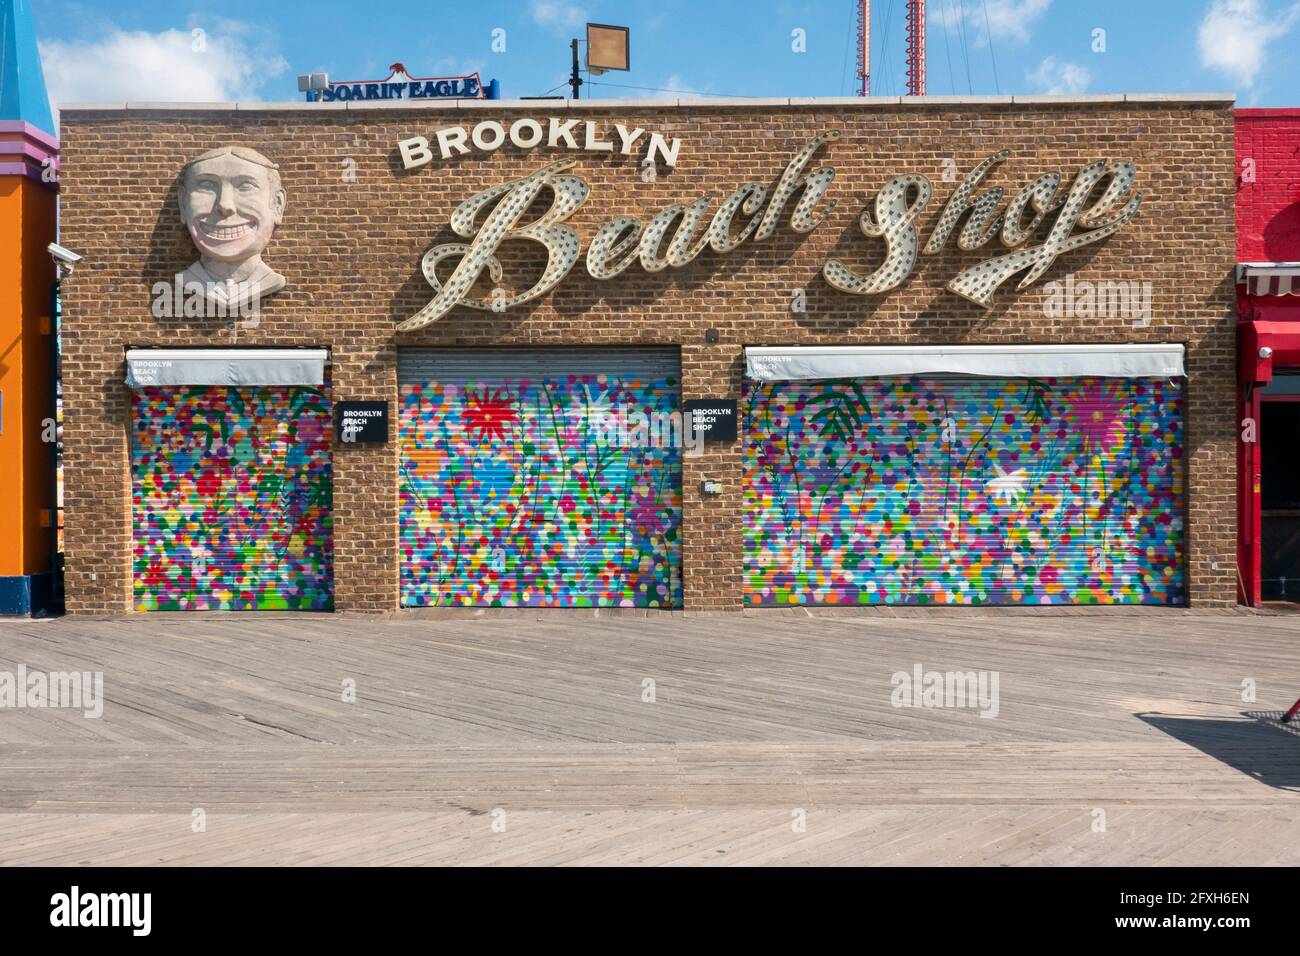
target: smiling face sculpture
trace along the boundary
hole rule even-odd
[[[202,282],[208,298],[225,300],[228,304],[269,295],[284,287],[285,280],[262,261],[260,256],[283,217],[286,199],[277,165],[254,149],[232,146],[215,149],[192,160],[182,172],[179,196],[181,217],[201,258],[185,271],[185,282]]]

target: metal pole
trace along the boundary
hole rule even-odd
[[[580,75],[579,46],[579,40],[574,38],[571,42],[572,62],[572,70],[571,77],[569,81],[572,91],[572,97],[575,101],[580,98],[580,87],[583,82]]]
[[[858,8],[858,58],[859,96],[870,96],[870,0],[856,0]]]
[[[51,533],[51,549],[50,564],[51,578],[50,601],[53,606],[52,610],[61,609],[64,601],[63,576],[59,536],[61,510],[58,498],[59,472],[61,461],[61,441],[59,433],[59,396],[61,384],[61,355],[59,346],[61,302],[60,297],[62,267],[56,264],[55,272],[56,277],[50,288],[49,309],[50,335],[50,418],[54,432],[51,448],[52,469],[50,494]]]

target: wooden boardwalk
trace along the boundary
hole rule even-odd
[[[1089,611],[750,612],[732,615],[412,612],[383,618],[318,615],[155,615],[113,620],[0,621],[0,671],[102,671],[106,702],[99,720],[70,709],[0,708],[0,864],[577,864],[1300,864],[1300,735],[1277,726],[1275,717],[1300,694],[1300,615],[1105,609]],[[995,719],[968,707],[896,708],[891,676],[924,671],[997,672],[1000,687]]]

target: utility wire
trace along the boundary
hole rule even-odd
[[[887,56],[890,33],[890,26],[892,15],[893,0],[889,0],[882,34],[881,55],[880,59],[882,68],[884,85],[887,94],[892,86],[892,74]]]
[[[851,14],[849,28],[846,32],[844,55],[841,70],[841,82],[840,95],[845,96],[847,71],[848,55],[853,34],[854,21],[856,17],[856,2],[850,9]]]
[[[965,24],[966,14],[965,0],[956,0],[960,15],[958,19],[959,35],[962,46],[962,51],[968,87],[968,95],[973,95],[973,86],[971,78],[968,43]]]
[[[588,81],[593,85],[631,89],[646,91],[675,93],[690,96],[707,96],[740,99],[761,97],[739,95],[723,93],[704,92],[696,90],[684,90],[641,86],[613,83],[601,81],[598,84],[594,81]]]
[[[996,92],[1000,95],[1000,84],[998,79],[998,75],[996,59],[993,43],[993,38],[990,23],[987,4],[987,0],[983,0],[983,7],[990,54],[992,61]]]
[[[950,94],[956,95],[955,83],[953,71],[947,24],[947,20],[948,0],[941,0],[940,20],[943,31],[945,46],[945,53],[950,81]]]

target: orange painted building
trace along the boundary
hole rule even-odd
[[[57,238],[57,155],[58,151],[27,0],[0,0],[0,401],[0,614],[44,613],[56,603],[55,568],[57,509],[55,486],[54,369],[57,318],[53,314],[55,267],[46,247]]]

